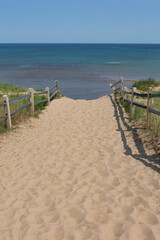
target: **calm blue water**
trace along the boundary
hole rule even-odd
[[[111,91],[109,83],[119,80],[121,74],[126,79],[139,79],[153,77],[158,80],[160,79],[160,44],[81,44],[0,44],[0,82],[9,82],[24,87],[32,87],[43,88],[47,86],[51,87],[54,83],[54,80],[59,80],[60,91],[67,96],[75,99],[79,98],[92,99],[109,94]]]

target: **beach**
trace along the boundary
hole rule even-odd
[[[158,163],[154,165],[151,158],[147,158],[147,150],[143,149],[140,140],[138,146],[131,132],[126,127],[128,123],[124,121],[123,115],[116,104],[113,95],[91,100],[74,100],[65,97],[52,101],[38,118],[31,118],[17,127],[16,129],[1,136],[0,145],[0,240],[74,240],[90,239],[95,240],[160,240],[160,172]],[[154,157],[154,152],[150,148],[149,155]]]

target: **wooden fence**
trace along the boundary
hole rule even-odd
[[[122,76],[119,81],[112,85],[111,83],[110,86],[116,93],[116,91],[120,91],[121,96],[123,99],[123,105],[126,103],[130,104],[130,114],[132,119],[134,116],[135,110],[135,106],[139,107],[140,108],[146,109],[147,113],[147,128],[149,129],[151,126],[151,113],[155,114],[160,116],[160,112],[152,108],[152,98],[160,98],[160,94],[153,94],[152,91],[152,87],[149,87],[147,93],[140,93],[136,92],[136,87],[132,87],[131,91],[127,91],[127,89],[128,88],[124,87],[124,83],[131,82],[138,82],[138,80],[124,80]],[[144,98],[147,98],[147,105],[143,105],[139,103],[136,102],[136,96]],[[130,94],[131,96],[131,100],[128,100],[127,98],[127,94]],[[120,84],[120,86],[119,88],[115,88],[116,84],[117,85]]]
[[[0,103],[0,107],[4,107],[4,115],[2,116],[0,116],[0,120],[5,120],[6,124],[6,128],[10,129],[12,128],[11,117],[12,116],[23,109],[29,106],[30,108],[30,115],[34,117],[34,113],[35,105],[39,104],[43,102],[47,102],[47,105],[51,104],[49,103],[56,94],[59,99],[60,94],[58,86],[58,81],[55,81],[55,86],[49,89],[49,87],[47,87],[46,86],[45,91],[39,92],[34,92],[32,87],[28,89],[28,94],[26,94],[10,100],[9,99],[7,95],[3,95],[3,101],[4,102]],[[13,112],[10,112],[10,105],[17,103],[25,99],[29,99],[29,102],[26,104],[17,109]],[[35,101],[34,100],[34,96],[36,96],[37,95],[41,95],[46,96],[46,98],[41,100]]]

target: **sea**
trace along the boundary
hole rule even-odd
[[[60,91],[66,96],[75,99],[95,99],[112,93],[112,90],[109,85],[110,83],[114,83],[119,80],[122,75],[125,80],[135,80],[146,79],[150,77],[160,80],[160,44],[0,44],[0,82],[8,82],[23,87],[43,88],[54,86],[54,81],[58,80]]]

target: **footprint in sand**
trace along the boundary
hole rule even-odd
[[[121,237],[124,232],[125,229],[124,228],[123,223],[116,220],[114,220],[112,219],[107,225],[105,224],[100,225],[99,230],[101,234],[103,240],[104,239],[108,240],[117,239],[115,240],[121,239]],[[122,239],[126,239],[124,238],[123,238]]]
[[[151,213],[146,210],[145,210],[143,211],[142,211],[139,213],[138,220],[140,223],[145,224],[155,225],[158,224],[158,220],[156,216],[152,213]]]
[[[64,233],[64,228],[61,226],[60,226],[55,229],[50,230],[46,235],[47,239],[48,240],[53,240],[51,239],[60,240],[64,240],[65,232]]]
[[[99,209],[94,209],[90,210],[90,211],[86,216],[86,221],[96,223],[108,223],[110,220],[111,219],[109,215],[107,215],[107,212],[106,214],[103,208],[97,208]]]
[[[23,191],[19,193],[19,199],[22,201],[27,202],[32,200],[32,196],[29,192],[25,191],[23,193]]]
[[[81,223],[84,219],[85,215],[83,212],[78,209],[74,208],[73,208],[69,210],[69,216],[75,220],[77,224]]]
[[[120,185],[119,179],[118,178],[111,175],[110,175],[107,180],[107,183],[115,187],[118,187],[116,186]]]
[[[106,194],[104,192],[100,191],[99,193],[95,193],[92,198],[94,203],[99,202],[105,202],[106,200]]]
[[[130,238],[128,239],[133,240],[137,239],[144,240],[156,240],[152,231],[148,226],[141,224],[135,224],[131,229],[130,234]]]
[[[59,224],[60,222],[60,215],[58,211],[54,210],[53,212],[52,210],[52,214],[50,214],[49,218],[49,222],[55,224]]]
[[[127,214],[131,214],[134,210],[135,209],[131,206],[123,205],[121,205],[121,208],[123,213],[129,215]]]
[[[79,234],[82,239],[90,239],[91,238],[93,234],[92,231],[85,226],[83,226],[77,229],[77,230]]]

